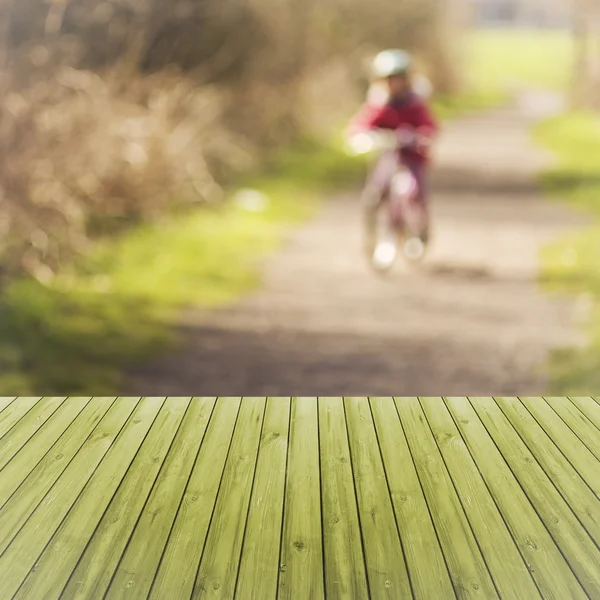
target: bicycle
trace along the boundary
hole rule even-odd
[[[367,249],[371,266],[378,272],[387,272],[393,267],[397,259],[399,246],[405,259],[412,264],[418,263],[425,256],[428,240],[425,234],[428,228],[427,215],[419,198],[418,182],[412,172],[397,157],[397,152],[404,147],[413,145],[422,141],[426,142],[425,138],[420,139],[418,132],[410,128],[396,130],[377,130],[352,136],[348,141],[348,150],[355,155],[369,154],[373,152],[392,153],[396,164],[395,172],[392,176],[387,193],[378,206],[375,230],[374,245],[369,238],[373,232],[369,231],[365,232],[368,238]]]

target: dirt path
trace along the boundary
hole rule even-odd
[[[189,314],[182,325],[185,343],[181,351],[161,362],[137,371],[132,378],[133,393],[176,395],[204,394],[239,395],[484,395],[539,394],[546,390],[541,366],[551,348],[580,343],[574,327],[574,305],[546,298],[536,286],[538,248],[579,221],[563,208],[544,201],[535,185],[535,174],[548,160],[529,141],[528,128],[542,109],[540,98],[530,95],[517,107],[459,121],[447,126],[438,152],[434,204],[434,238],[428,260],[416,271],[399,270],[384,279],[370,273],[360,253],[359,209],[356,196],[334,198],[318,218],[293,234],[282,251],[265,265],[263,288],[236,305],[207,315]]]

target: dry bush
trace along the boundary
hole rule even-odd
[[[18,265],[40,277],[47,277],[58,264],[73,253],[85,249],[90,222],[147,219],[160,215],[176,193],[179,202],[220,200],[221,191],[213,176],[213,165],[239,169],[247,164],[249,156],[240,140],[221,125],[221,93],[208,87],[199,88],[175,72],[131,79],[124,94],[119,78],[114,85],[109,73],[103,78],[94,73],[63,66],[56,71],[54,78],[5,95],[0,115],[0,174],[2,201],[0,205],[1,253],[13,267]]]

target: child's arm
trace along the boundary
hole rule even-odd
[[[367,102],[351,122],[348,128],[349,135],[370,131],[374,129],[394,129],[396,125],[396,119],[394,114],[390,107],[386,105],[381,106],[372,104]]]

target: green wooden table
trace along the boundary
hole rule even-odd
[[[497,598],[519,600],[600,598],[600,401],[592,398],[170,398],[0,398],[0,598],[28,600],[146,598],[175,600],[197,598],[261,600]]]

